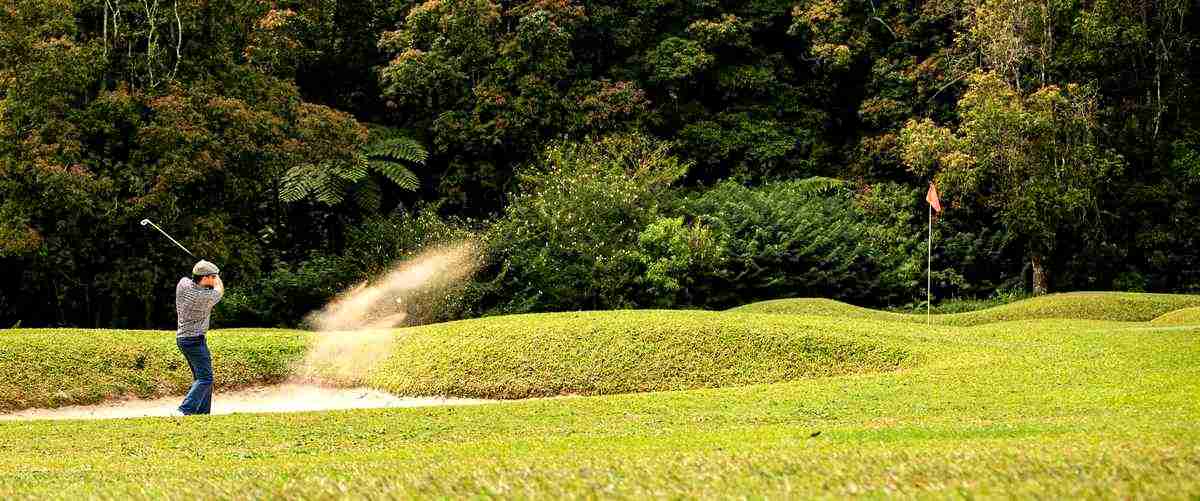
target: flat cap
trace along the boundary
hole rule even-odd
[[[217,274],[219,273],[218,267],[214,264],[205,260],[201,260],[195,264],[192,270],[192,274],[196,276],[201,276]]]

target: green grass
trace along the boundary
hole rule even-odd
[[[566,395],[591,395],[743,385],[897,369],[909,356],[897,345],[884,346],[872,340],[871,329],[852,325],[816,326],[754,314],[735,318],[720,313],[676,311],[615,311],[521,315],[468,320],[399,331],[392,355],[366,378],[371,385],[404,395],[439,395],[504,399]]]
[[[928,321],[941,325],[973,326],[996,322],[1037,319],[1069,319],[1131,321],[1150,321],[1165,313],[1182,308],[1200,306],[1200,295],[1186,295],[1103,292],[1078,292],[1047,295],[975,311],[961,313],[932,315]],[[926,315],[893,313],[868,309],[826,299],[799,298],[758,302],[732,309],[731,312],[829,316],[926,323]]]
[[[304,373],[337,384],[365,384],[401,395],[510,399],[567,395],[592,395],[729,386],[890,370],[916,363],[902,347],[873,341],[870,329],[849,325],[819,328],[757,314],[734,320],[722,313],[667,311],[617,311],[528,315],[479,319],[397,330],[390,345],[364,346],[364,350],[391,349],[391,354],[370,371],[350,371],[351,377],[339,377],[320,366]],[[189,368],[175,346],[172,331],[42,330],[12,330],[0,335],[0,373],[14,375],[0,383],[0,410],[96,403],[104,399],[125,396],[148,398],[185,392],[190,382]],[[208,337],[213,356],[217,390],[285,380],[316,335],[295,330],[213,330]]]
[[[255,498],[410,497],[645,498],[713,497],[840,498],[849,496],[945,498],[986,497],[1196,499],[1200,486],[1200,327],[1100,320],[1039,319],[998,322],[965,327],[813,315],[761,315],[720,313],[698,315],[705,321],[784,329],[800,339],[812,334],[856,347],[901,348],[909,355],[897,370],[851,373],[745,386],[520,401],[472,407],[377,410],[98,421],[0,423],[0,498]],[[490,324],[465,322],[396,333],[411,338],[414,358],[440,338],[454,349],[531,353],[525,367],[547,367],[539,343],[515,343],[500,330],[558,321],[565,331],[590,322],[562,315],[501,318]],[[692,312],[622,312],[631,323],[669,323]],[[537,339],[558,347],[560,334],[538,334]],[[431,366],[450,375],[464,366],[446,363]],[[597,313],[578,315],[602,323],[611,318]],[[445,360],[451,349],[428,356]],[[721,334],[760,342],[751,335]]]
[[[1200,325],[1200,307],[1192,307],[1188,308],[1184,308],[1168,312],[1152,320],[1152,324],[1167,325]]]
[[[96,403],[106,399],[128,396],[148,398],[185,393],[191,382],[190,369],[176,347],[174,332],[67,329],[0,329],[0,412],[33,407],[51,407]],[[214,358],[214,370],[219,376],[215,382],[217,390],[283,381],[290,373],[292,363],[303,356],[306,345],[305,334],[295,330],[224,330],[209,337],[209,346]]]

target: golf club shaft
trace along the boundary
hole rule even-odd
[[[145,221],[156,229],[174,243],[195,259],[195,255],[185,247],[173,238],[152,221],[146,219]]]

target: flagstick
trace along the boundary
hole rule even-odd
[[[931,265],[932,233],[932,204],[929,204],[929,223],[927,265],[927,324],[931,323],[930,322],[931,296]]]

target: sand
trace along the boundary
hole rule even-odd
[[[336,388],[303,384],[283,384],[214,393],[212,414],[297,412],[342,409],[417,407],[451,405],[472,405],[494,402],[490,400],[443,398],[439,397],[421,398],[399,397],[381,391],[365,388]],[[110,401],[95,405],[62,407],[53,409],[28,409],[11,413],[0,414],[0,420],[107,419],[164,416],[171,416],[182,400],[182,396],[173,396],[152,400],[131,399]]]

